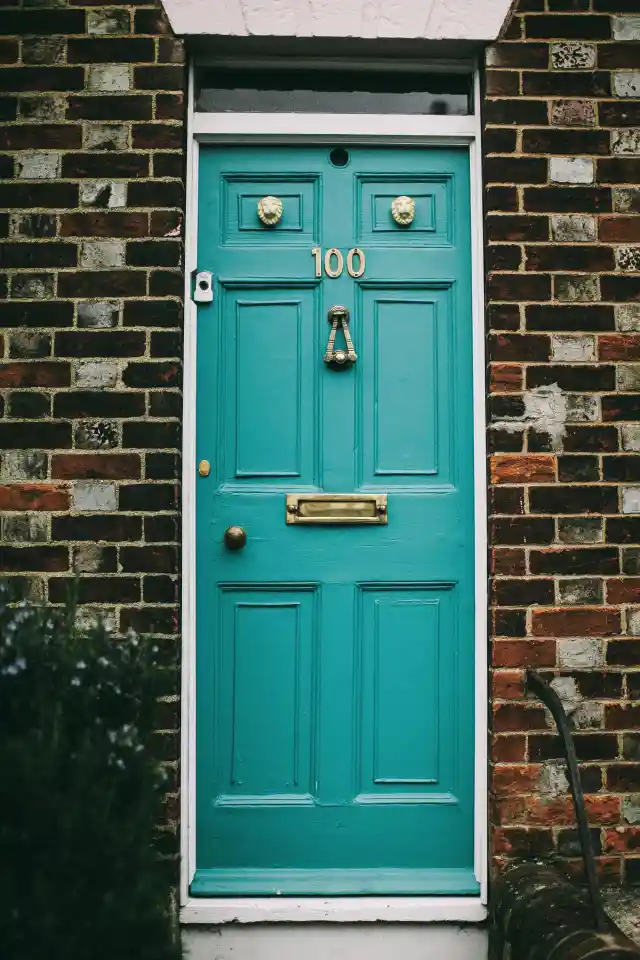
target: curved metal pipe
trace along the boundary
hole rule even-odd
[[[548,708],[552,715],[562,742],[564,755],[567,763],[568,777],[576,818],[585,871],[589,893],[594,912],[597,932],[607,932],[610,928],[602,901],[596,871],[595,859],[591,844],[583,790],[581,784],[572,732],[567,715],[557,694],[550,685],[538,672],[528,669],[526,673],[526,690],[535,694],[544,705]]]

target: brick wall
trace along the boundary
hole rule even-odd
[[[601,872],[610,881],[640,882],[640,505],[640,188],[640,26],[640,0],[521,0],[503,39],[487,51],[485,118],[490,389],[492,595],[493,771],[492,815],[494,865],[514,855],[555,853],[573,859],[579,852],[558,742],[541,705],[523,699],[523,667],[534,666],[550,677],[573,717],[583,780]]]
[[[77,571],[81,576],[77,590],[87,616],[99,608],[117,631],[132,627],[161,636],[169,664],[176,664],[177,598],[177,488],[181,398],[179,393],[182,312],[183,100],[185,77],[182,45],[171,37],[160,9],[151,3],[102,5],[101,0],[23,0],[23,4],[0,0],[0,210],[0,302],[0,375],[0,453],[1,571],[19,580],[29,596],[54,603],[62,602]],[[167,760],[175,760],[176,671],[169,671],[159,750]]]

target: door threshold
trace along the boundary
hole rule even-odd
[[[204,924],[294,922],[334,922],[341,923],[366,922],[443,923],[481,923],[487,918],[487,908],[481,897],[444,896],[378,897],[322,897],[188,898],[180,911],[180,921],[184,924]]]

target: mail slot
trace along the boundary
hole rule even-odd
[[[387,524],[387,494],[287,494],[286,499],[286,524]]]

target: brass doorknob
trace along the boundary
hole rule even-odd
[[[224,542],[226,547],[231,550],[239,550],[245,546],[247,539],[246,531],[241,526],[229,526],[224,533]]]

